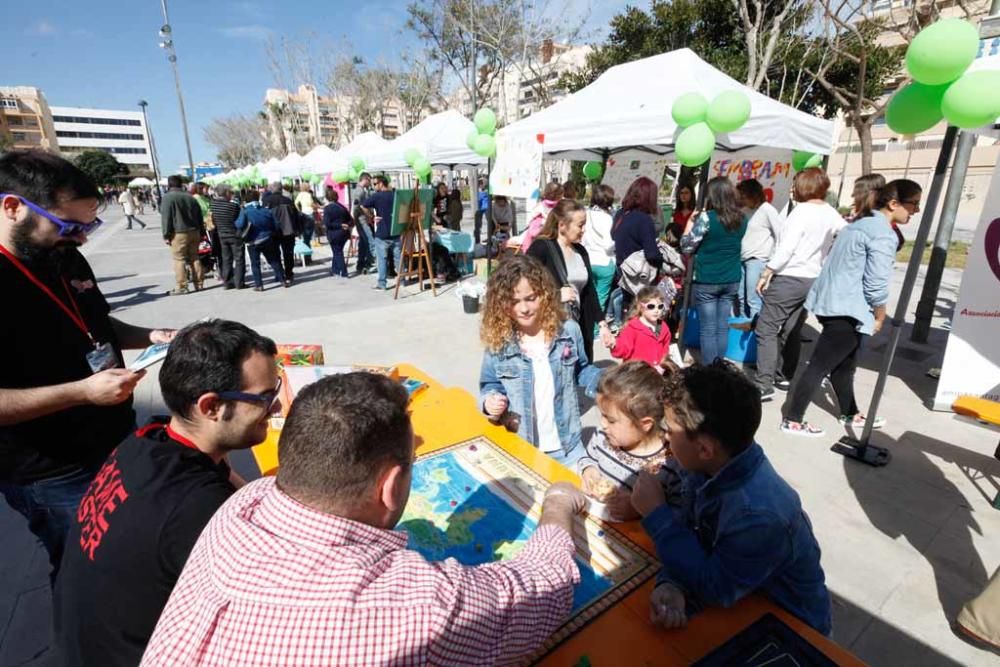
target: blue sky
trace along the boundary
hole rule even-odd
[[[27,85],[42,88],[50,105],[138,110],[138,99],[149,101],[148,114],[163,171],[171,173],[187,161],[171,70],[164,51],[158,47],[162,17],[159,0],[104,0],[70,3],[63,0],[34,0],[19,4],[15,19],[22,24],[7,31],[0,43],[0,62],[15,64],[0,72],[0,85]],[[253,0],[218,0],[211,2],[168,0],[195,161],[215,160],[214,149],[202,138],[202,128],[213,118],[237,112],[254,112],[260,108],[265,89],[276,85],[268,65],[264,47],[268,37],[303,39],[306,34],[320,35],[314,43],[325,42],[362,54],[368,61],[395,61],[404,49],[414,49],[414,38],[405,31],[406,0],[354,4],[337,0],[302,0],[282,5]],[[588,41],[599,40],[606,32],[608,19],[626,6],[626,0],[554,0],[549,4],[581,13],[589,11]]]

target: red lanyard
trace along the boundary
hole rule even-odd
[[[92,344],[96,344],[84,320],[77,304],[70,291],[64,277],[61,281],[69,301],[73,308],[73,312],[43,283],[6,248],[0,243],[0,252],[27,278],[51,299],[87,337]]]

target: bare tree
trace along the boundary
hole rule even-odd
[[[262,161],[267,154],[264,138],[266,128],[264,120],[258,116],[247,116],[240,113],[225,117],[212,119],[203,131],[203,136],[208,143],[216,147],[219,160],[229,169],[250,165]]]
[[[317,38],[315,34],[307,34],[301,39],[291,40],[282,35],[278,40],[268,39],[265,48],[267,63],[276,87],[294,94],[302,84],[312,85],[316,80],[317,64],[307,45]],[[264,104],[264,111],[269,116],[271,131],[276,133],[274,145],[283,145],[286,156],[289,151],[306,152],[319,142],[319,128],[309,127],[310,110],[299,102],[281,100]],[[283,135],[279,140],[278,135]]]
[[[766,78],[768,69],[781,42],[788,41],[790,25],[804,12],[808,12],[814,0],[732,0],[743,29],[746,46],[747,62],[746,85],[756,90],[760,90]]]
[[[404,58],[399,70],[392,73],[392,77],[399,102],[400,128],[403,133],[419,123],[426,113],[437,111],[447,106],[443,93],[443,73],[440,67],[432,69],[426,59],[411,60]]]

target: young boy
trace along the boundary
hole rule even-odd
[[[685,625],[688,612],[710,604],[729,607],[745,596],[758,590],[824,635],[831,631],[831,604],[820,562],[820,550],[796,492],[779,476],[753,438],[761,419],[761,402],[752,382],[731,364],[720,360],[708,366],[666,370],[665,417],[669,444],[683,479],[683,497],[679,509],[668,505],[661,484],[648,473],[641,473],[632,493],[632,505],[643,517],[643,526],[653,540],[662,565],[651,600],[651,615],[655,623],[668,628]]]

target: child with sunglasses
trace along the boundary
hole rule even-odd
[[[671,334],[666,323],[667,307],[660,290],[652,285],[639,289],[632,310],[631,317],[618,335],[610,349],[613,357],[626,361],[637,360],[644,361],[659,370],[662,361],[668,356],[671,339]]]

